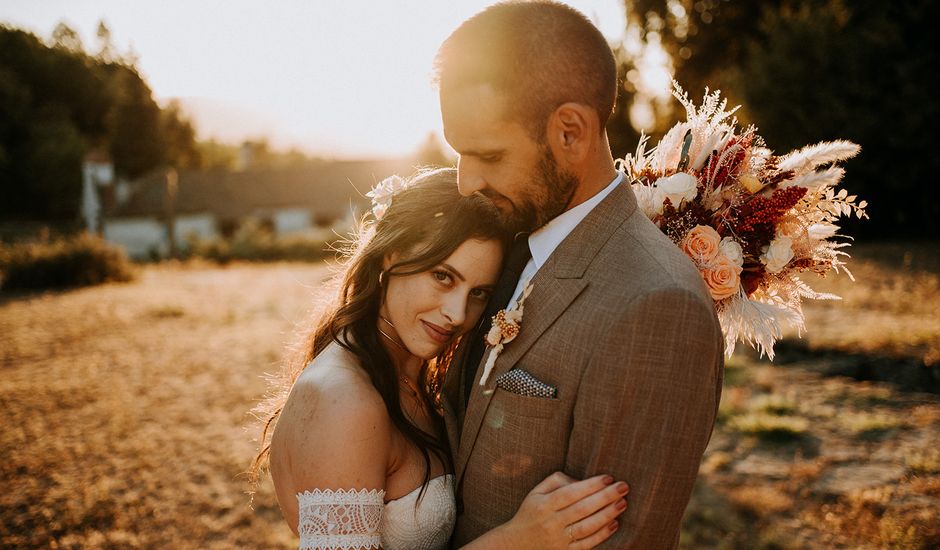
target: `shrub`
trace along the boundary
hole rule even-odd
[[[741,361],[737,355],[726,361],[724,371],[724,376],[723,383],[724,387],[739,387],[748,386],[752,380],[752,373],[747,364]]]
[[[855,435],[862,436],[876,436],[895,429],[905,427],[906,423],[899,417],[883,413],[877,412],[875,413],[848,413],[840,416],[840,421],[843,426]]]
[[[299,261],[320,261],[332,255],[332,250],[324,239],[308,235],[295,235],[277,236],[255,224],[250,223],[241,227],[231,239],[214,238],[210,239],[191,238],[188,243],[187,256],[201,257],[220,263],[225,263],[235,260],[264,262],[284,260]]]
[[[808,421],[802,417],[779,416],[758,412],[753,412],[735,418],[730,421],[731,428],[743,433],[756,436],[762,439],[783,441],[802,437],[809,427]]]
[[[749,408],[753,411],[783,416],[793,414],[798,410],[798,406],[795,400],[789,396],[784,396],[776,394],[765,394],[757,397]]]
[[[927,450],[919,450],[909,454],[905,455],[905,464],[910,471],[916,474],[927,475],[940,473],[940,450],[936,449],[929,449]]]
[[[123,250],[109,245],[98,237],[87,233],[82,233],[76,236],[7,245],[0,244],[0,288],[7,290],[19,289],[26,290],[79,287],[113,281],[130,281],[133,277],[133,270]]]

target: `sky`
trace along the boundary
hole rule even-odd
[[[277,148],[297,147],[309,153],[338,157],[386,157],[412,153],[433,132],[442,134],[437,95],[431,83],[432,61],[438,46],[457,25],[493,0],[280,0],[267,2],[240,0],[0,0],[0,22],[24,28],[46,39],[61,20],[80,33],[87,51],[96,51],[96,31],[99,19],[106,23],[119,52],[135,52],[139,68],[161,104],[178,97],[195,123],[199,139],[214,138],[230,142],[266,137]],[[587,15],[611,41],[623,38],[623,0],[573,0],[567,2]]]

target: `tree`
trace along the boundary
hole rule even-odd
[[[641,133],[632,126],[629,115],[629,111],[635,90],[620,89],[617,96],[614,111],[611,115],[606,126],[611,148],[615,158],[622,158],[626,153],[635,151]],[[632,69],[632,61],[622,47],[615,49],[615,56],[619,61],[618,73],[622,76]]]
[[[97,58],[84,52],[76,32],[61,22],[53,32],[48,44],[30,32],[0,25],[0,194],[0,216],[5,218],[22,217],[65,220],[77,218],[80,200],[82,159],[87,151],[102,147],[109,150],[119,176],[133,178],[164,164],[182,167],[198,166],[200,161],[192,125],[172,103],[164,111],[155,101],[150,88],[138,72],[131,58],[119,56],[110,41],[110,32],[103,23],[99,26],[101,47]]]
[[[95,57],[99,60],[105,63],[119,63],[121,59],[116,47],[113,43],[110,29],[103,20],[100,20],[97,27],[96,34],[98,42],[98,51]]]
[[[64,22],[59,22],[53,30],[51,38],[53,47],[63,49],[75,53],[80,53],[84,52],[84,47],[78,33]]]
[[[694,97],[703,94],[705,87],[726,90],[726,71],[741,65],[746,58],[751,41],[762,39],[763,33],[759,24],[765,13],[778,11],[787,0],[764,0],[757,2],[738,0],[624,0],[628,26],[638,29],[641,40],[648,42],[653,34],[672,59],[676,78]]]
[[[14,71],[0,64],[0,215],[14,212],[27,202],[27,190],[20,183],[23,169],[19,161],[21,146],[26,140],[28,128],[27,120],[31,98],[30,90]]]
[[[161,120],[162,132],[165,142],[165,163],[178,168],[197,168],[202,164],[200,151],[196,144],[195,130],[190,122],[183,114],[178,101],[172,101],[161,111]]]
[[[237,146],[220,142],[213,139],[197,142],[196,146],[200,159],[200,167],[207,169],[234,170],[238,165],[239,149]]]
[[[29,198],[35,214],[47,219],[66,219],[76,215],[82,192],[82,162],[84,154],[84,142],[71,120],[68,111],[63,106],[51,104],[43,107],[36,113],[38,119],[30,127],[28,137],[22,149],[24,174],[31,182]]]
[[[785,149],[816,141],[844,137],[862,145],[862,154],[848,163],[847,187],[869,201],[872,223],[853,223],[849,230],[856,235],[940,238],[940,204],[931,183],[940,166],[931,137],[940,122],[940,108],[932,86],[933,58],[938,47],[934,23],[940,15],[938,3],[926,0],[886,3],[870,0],[831,0],[822,4],[808,3],[765,13],[760,25],[764,39],[750,42],[746,60],[728,76],[732,86],[740,92],[745,107],[773,146]]]
[[[446,155],[437,134],[432,132],[426,138],[419,148],[416,154],[416,162],[422,166],[437,167],[454,166],[454,160]]]
[[[163,163],[167,157],[167,144],[161,132],[161,110],[153,99],[151,91],[134,68],[116,64],[106,66],[111,73],[110,81],[114,100],[108,119],[110,142],[110,154],[115,167],[116,174],[128,178],[135,178]]]

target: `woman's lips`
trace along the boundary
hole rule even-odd
[[[453,331],[448,331],[437,325],[422,320],[421,322],[426,332],[432,340],[442,344],[447,343],[453,336]]]

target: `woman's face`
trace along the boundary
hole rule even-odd
[[[398,338],[412,354],[426,360],[438,356],[454,338],[466,332],[475,325],[483,311],[499,276],[502,259],[502,249],[498,241],[470,239],[464,242],[446,259],[430,270],[411,275],[389,276],[385,302],[382,307],[382,315],[394,325]],[[379,326],[387,332],[388,326]]]

